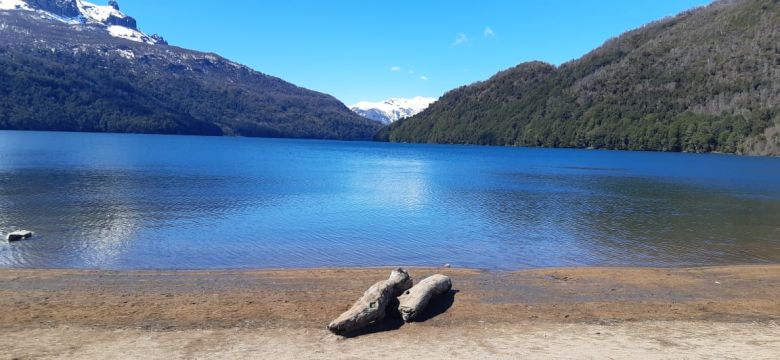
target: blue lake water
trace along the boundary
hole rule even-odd
[[[25,132],[0,131],[0,233],[22,228],[37,232],[30,241],[11,243],[0,241],[0,267],[139,269],[246,268],[342,266],[437,265],[499,269],[559,266],[681,266],[734,264],[780,263],[780,159],[736,156],[548,149],[396,144],[356,142],[174,136]]]

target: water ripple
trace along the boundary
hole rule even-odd
[[[451,264],[478,268],[507,269],[547,266],[609,265],[671,266],[780,262],[780,159],[595,151],[353,143],[293,140],[0,132],[0,233],[27,227],[38,234],[30,241],[12,244],[0,242],[0,267],[133,268],[227,268],[422,265]]]

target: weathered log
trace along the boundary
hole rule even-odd
[[[327,327],[330,331],[336,334],[346,334],[352,332],[384,318],[386,314],[388,304],[392,303],[401,294],[412,287],[413,281],[407,272],[400,268],[391,273],[389,279],[378,282],[365,291],[363,295],[351,308],[329,324]]]
[[[429,277],[421,281],[415,286],[403,293],[399,298],[399,311],[404,321],[409,322],[413,320],[423,312],[433,297],[449,292],[452,287],[451,279],[447,276],[438,274]]]

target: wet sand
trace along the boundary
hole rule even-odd
[[[618,268],[576,268],[499,272],[458,269],[408,269],[416,279],[438,272],[452,276],[455,291],[437,300],[418,323],[406,325],[391,319],[348,338],[335,337],[323,329],[326,323],[348,307],[371,284],[387,277],[390,269],[328,269],[228,271],[142,271],[124,272],[77,270],[0,270],[0,325],[6,333],[0,339],[0,358],[279,358],[362,358],[384,354],[385,358],[595,358],[616,357],[671,358],[776,358],[780,351],[780,266],[740,266],[684,269]]]

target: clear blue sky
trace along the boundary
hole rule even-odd
[[[304,87],[331,94],[349,105],[360,100],[381,100],[389,97],[438,96],[453,88],[488,78],[498,71],[526,61],[539,60],[557,64],[577,58],[611,38],[625,31],[696,6],[706,4],[709,0],[615,0],[451,1],[400,0],[396,1],[320,0],[118,0],[122,10],[138,19],[140,28],[147,33],[160,33],[173,45],[215,53]],[[107,0],[96,0],[102,5]]]

